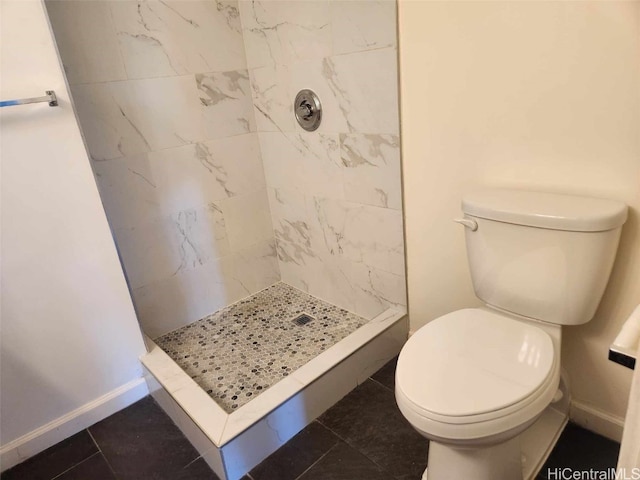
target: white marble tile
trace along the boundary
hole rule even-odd
[[[322,102],[328,106],[328,115],[336,120],[335,124],[340,127],[339,132],[379,133],[399,134],[397,69],[397,53],[395,48],[387,48],[378,50],[341,55],[325,58],[321,62],[321,67],[311,70],[313,81],[319,85],[318,90],[323,91]],[[294,78],[304,78],[304,71],[300,72],[301,66],[296,64]],[[334,108],[336,104],[343,118],[342,122]],[[301,80],[295,80],[293,88],[301,84]],[[334,122],[324,128],[333,128]],[[346,128],[342,128],[342,123],[346,123]],[[317,77],[319,71],[321,78]],[[327,87],[331,94],[327,93]]]
[[[158,217],[147,223],[130,228],[121,228],[114,231],[132,289],[169,278],[180,272],[198,267],[212,260],[229,254],[231,250],[224,216],[221,208],[213,203],[202,207],[181,211],[167,217]]]
[[[221,444],[224,445],[236,437],[259,419],[263,419],[268,413],[279,407],[288,399],[304,388],[305,385],[296,379],[292,375],[284,378],[262,393],[257,397],[230,414],[221,438]]]
[[[269,186],[275,188],[297,188],[308,194],[315,193],[334,198],[344,198],[342,167],[339,156],[338,136],[325,134],[265,132],[259,134],[266,179]]]
[[[232,251],[239,252],[261,241],[273,238],[273,231],[266,189],[258,191],[221,200],[218,204],[222,210],[225,219],[227,232]]]
[[[329,1],[332,26],[333,54],[340,54],[396,46],[396,2],[392,0],[342,0],[338,1]]]
[[[307,197],[304,191],[300,189],[295,185],[291,185],[287,187],[280,187],[274,188],[271,184],[268,189],[270,209],[274,224],[274,231],[284,239],[290,241],[298,240],[308,244],[310,243],[305,240],[309,237],[303,232],[309,227],[303,225],[302,231],[294,226],[299,223],[308,223],[309,219],[307,204]]]
[[[151,170],[149,160],[146,153],[141,153],[114,160],[93,162],[93,168],[101,194],[101,198],[108,216],[110,225],[113,229],[130,228],[143,224],[162,214],[162,204],[164,199]]]
[[[282,281],[367,318],[371,318],[389,306],[404,305],[404,270],[402,220],[401,212],[397,211],[337,200],[308,196],[295,188],[270,189],[270,202]]]
[[[313,251],[308,255],[294,257],[299,250],[298,244],[280,240],[277,243],[279,264],[282,281],[342,308],[355,313],[355,298],[350,279],[350,262],[343,258],[319,254]]]
[[[220,439],[228,419],[226,412],[201,388],[161,349],[153,342],[148,339],[148,343],[151,347],[149,352],[141,357],[141,362],[170,395],[175,404],[173,411],[180,427],[187,417],[181,413],[186,413],[201,430],[216,446],[220,446]],[[198,442],[198,446],[206,447],[206,442]],[[199,440],[204,440],[202,436],[198,435]],[[177,374],[176,369],[180,371],[182,375]],[[180,413],[181,408],[184,412]]]
[[[279,240],[278,245],[279,264],[282,281],[331,303],[369,319],[374,317],[390,307],[404,308],[406,303],[405,276],[379,270],[362,263],[352,261],[340,256],[324,256],[312,251],[300,259],[293,256],[298,251],[297,244]]]
[[[290,252],[295,249],[295,246],[279,240],[276,243],[278,258],[279,268],[282,281],[296,288],[305,292],[310,293],[309,279],[317,276],[321,270],[321,259],[316,256],[311,256],[304,258],[304,262],[296,261],[292,260],[293,256]]]
[[[248,134],[203,142],[150,153],[149,157],[154,178],[160,192],[163,211],[169,213],[220,200],[231,196],[247,194],[264,188],[265,182],[258,142],[256,134]]]
[[[250,75],[254,110],[257,131],[262,132],[276,131],[287,132],[293,132],[295,128],[294,124],[295,120],[292,107],[293,99],[290,89],[290,73],[288,67],[284,65],[269,65],[250,70]]]
[[[339,255],[355,262],[360,262],[381,270],[399,275],[404,275],[404,248],[402,215],[400,211],[376,207],[320,197],[315,197],[314,205],[317,221],[323,233],[325,250],[332,255]]]
[[[162,1],[146,0],[141,2],[127,1],[110,2],[114,21],[129,78],[145,78],[181,75],[192,73],[229,71],[246,68],[246,63],[237,1],[180,1],[170,0]]]
[[[293,410],[283,414],[274,412],[269,417],[276,415],[284,417],[290,414],[290,420],[286,431],[290,435],[285,435],[285,428],[282,432],[270,426],[267,419],[263,419],[252,425],[248,431],[238,436],[223,446],[222,455],[227,474],[227,480],[240,480],[247,472],[260,463],[304,427]]]
[[[195,424],[200,429],[217,445],[221,444],[221,436],[228,420],[228,416],[224,410],[218,406],[208,394],[201,388],[195,384],[192,386],[187,386],[170,393],[175,400],[189,415],[193,420]]]
[[[128,121],[141,132],[153,151],[164,149],[188,143],[193,143],[203,139],[205,132],[199,110],[200,104],[193,76],[180,76],[182,77],[161,78],[112,83],[111,88],[113,96],[126,116]]]
[[[205,139],[201,106],[193,76],[184,76],[74,86],[72,90],[76,106],[91,156],[94,160],[104,160],[117,158],[136,153],[159,150],[199,141]]]
[[[266,0],[262,1],[239,2],[248,67],[252,68],[272,64],[288,64],[299,59],[322,58],[331,54],[330,17],[328,2],[317,0],[302,1],[292,0],[275,1]]]
[[[242,284],[249,293],[254,293],[280,281],[280,274],[277,257],[275,243],[275,239],[271,238],[265,241],[257,243],[245,249],[240,251],[234,255],[235,271],[234,278]]]
[[[76,109],[90,156],[95,160],[103,160],[114,159],[133,154],[150,151],[151,147],[141,131],[136,126],[132,124],[125,111],[118,103],[118,101],[111,91],[111,83],[70,86]]]
[[[213,202],[205,206],[179,212],[171,217],[178,232],[178,236],[181,243],[181,253],[185,252],[184,257],[186,265],[182,266],[182,269],[194,268],[211,260],[227,256],[231,253],[231,247],[228,237],[225,219],[221,208]]]
[[[169,217],[158,217],[149,222],[132,227],[115,229],[114,233],[122,260],[130,285],[134,289],[172,276],[182,270],[191,262],[186,250],[181,250],[181,243],[175,223]]]
[[[149,158],[155,181],[161,194],[161,199],[164,213],[170,213],[190,208],[195,205],[201,205],[225,198],[231,193],[228,187],[228,175],[224,165],[227,161],[234,161],[231,151],[229,157],[214,155],[211,148],[204,142],[149,153]]]
[[[390,273],[379,270],[361,263],[352,263],[350,273],[350,281],[354,297],[355,308],[355,312],[366,318],[372,318],[390,308],[406,309],[406,291],[405,276]]]
[[[215,180],[226,185],[226,190],[230,196],[241,195],[265,188],[265,179],[263,165],[258,137],[256,133],[217,139],[203,142],[211,154],[214,165],[219,165],[225,177]]]
[[[392,135],[340,134],[340,149],[343,166],[345,199],[355,202],[400,210],[402,207],[400,154],[399,137]]]
[[[269,197],[277,247],[278,261],[283,281],[299,289],[329,301],[328,296],[335,300],[338,295],[330,295],[329,290],[333,288],[331,274],[334,263],[325,263],[324,246],[322,232],[312,220],[313,204],[313,197],[309,197],[299,190],[294,188],[269,189]],[[341,281],[336,284],[339,290],[345,286],[345,282]],[[342,302],[341,306],[348,308],[353,305],[348,302]],[[348,296],[349,285],[342,292]],[[339,270],[336,266],[334,274],[338,274]],[[339,279],[344,280],[344,276],[338,275]],[[307,207],[311,201],[311,210]]]
[[[308,197],[301,191],[294,188],[269,188],[269,200],[275,237],[278,243],[278,254],[282,262],[290,262],[302,266],[309,260],[317,256],[317,247],[322,245],[316,244],[321,237],[320,230],[313,230],[307,205]]]
[[[232,136],[255,131],[255,122],[249,77],[247,70],[237,70],[217,73],[196,74],[195,79],[200,101],[206,136],[210,139]]]
[[[316,275],[309,276],[307,280],[309,288],[309,293],[327,301],[351,312],[358,313],[356,309],[354,291],[351,279],[350,262],[343,257],[329,256],[324,255],[321,259],[321,267]]]
[[[149,352],[141,357],[141,361],[145,368],[152,372],[152,380],[160,384],[161,387],[170,393],[188,386],[196,385],[194,381],[190,378],[188,374],[148,337],[144,338]],[[149,385],[150,391],[153,386]],[[157,386],[153,385],[154,390]]]
[[[123,80],[127,78],[125,67],[120,52],[115,28],[112,21],[109,2],[101,1],[47,0],[46,5],[49,17],[69,84],[90,83]]]
[[[133,295],[137,312],[143,331],[149,336],[154,338],[198,320],[248,295],[247,289],[236,279],[234,256],[229,256],[210,261],[196,268],[181,271],[177,274],[133,290]]]

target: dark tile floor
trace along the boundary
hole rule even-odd
[[[419,480],[426,465],[428,443],[408,425],[396,407],[393,393],[395,360],[380,370],[245,476],[244,480]],[[218,478],[176,427],[151,398],[147,397],[124,410],[115,414],[0,475],[1,480],[214,480]],[[546,480],[548,469],[568,467],[579,470],[615,468],[619,448],[618,444],[570,423],[564,432],[538,479]]]

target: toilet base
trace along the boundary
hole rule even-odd
[[[495,480],[506,478],[515,479],[533,480],[537,475],[554,447],[568,420],[568,413],[571,398],[565,371],[561,374],[560,389],[562,394],[556,402],[546,408],[541,416],[525,431],[510,441],[516,443],[518,450],[516,454],[505,451],[501,453],[513,455],[518,464],[519,471],[511,477],[494,477],[492,473],[487,477],[482,465],[487,456],[501,454],[497,451],[490,454],[479,453],[486,448],[476,449],[456,449],[431,441],[428,460],[429,466],[422,476],[422,480],[431,480],[443,480],[455,479],[476,480],[489,478]],[[460,470],[459,460],[461,456],[466,462],[465,468],[471,468],[472,475]],[[469,466],[469,461],[478,458],[482,461],[478,464],[472,462]],[[515,448],[512,444],[504,449]],[[455,454],[450,450],[459,450]]]
[[[520,436],[516,436],[508,441],[494,445],[481,448],[458,448],[431,441],[428,456],[428,472],[429,480],[458,480],[462,479],[477,480],[522,480],[523,476],[521,457]],[[422,478],[426,479],[427,470]]]

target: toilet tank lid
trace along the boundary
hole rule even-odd
[[[564,194],[492,188],[474,191],[464,196],[462,202],[462,211],[471,216],[515,224],[557,230],[594,232],[614,229],[622,225],[627,220],[627,205],[619,201],[590,197]]]

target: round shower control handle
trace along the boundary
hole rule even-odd
[[[294,115],[299,125],[306,131],[314,131],[319,127],[322,117],[322,107],[319,99],[315,93],[308,89],[304,89],[297,94],[294,101]]]
[[[297,115],[302,118],[306,120],[310,119],[313,115],[314,113],[314,109],[313,105],[305,101],[304,101],[297,107],[296,111]]]
[[[460,219],[454,219],[454,222],[459,223],[470,229],[471,231],[475,231],[478,229],[478,225],[476,221],[471,219],[462,218]]]

